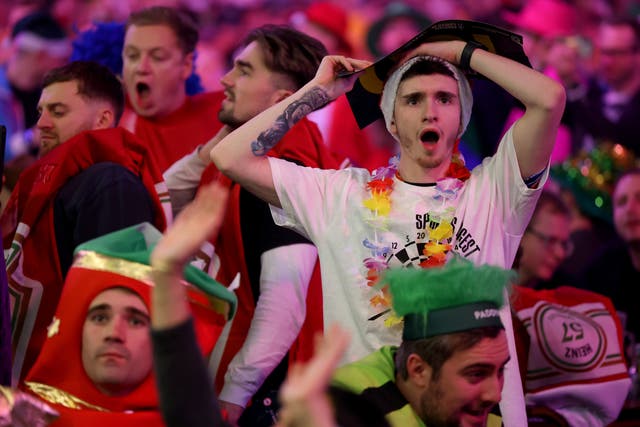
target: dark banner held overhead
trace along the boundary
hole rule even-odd
[[[530,67],[532,67],[523,49],[523,40],[522,36],[498,27],[479,22],[459,20],[448,20],[435,23],[427,28],[390,54],[378,60],[366,69],[359,71],[360,75],[356,81],[352,90],[346,94],[350,105],[358,124],[361,129],[383,116],[379,106],[380,98],[385,80],[405,54],[424,43],[430,42],[455,40],[472,41],[479,43],[488,51],[506,57]],[[482,77],[475,73],[469,72],[469,77]]]

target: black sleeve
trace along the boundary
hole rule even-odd
[[[291,229],[276,225],[273,220],[268,203],[264,202],[248,191],[241,189],[240,194],[240,220],[245,259],[255,301],[257,302],[259,295],[259,281],[261,269],[261,255],[267,251],[279,247],[301,243],[313,244],[307,239]]]
[[[121,165],[114,163],[104,162],[93,165],[71,179],[62,187],[56,196],[54,204],[54,224],[58,253],[63,276],[68,270],[72,262],[73,252],[77,245],[110,232],[146,221],[152,223],[154,219],[154,206],[150,195],[140,178]]]
[[[162,415],[167,427],[198,427],[227,426],[223,421],[206,365],[205,361],[198,348],[192,317],[179,326],[166,330],[151,330],[151,336],[153,348],[154,368],[160,404]]]

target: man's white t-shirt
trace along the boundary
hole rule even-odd
[[[386,231],[378,232],[370,221],[380,221],[362,203],[372,195],[366,186],[372,177],[366,169],[322,170],[304,167],[279,159],[269,158],[275,188],[283,209],[270,207],[276,224],[294,229],[308,238],[317,246],[322,275],[324,325],[338,323],[351,332],[351,342],[341,364],[352,362],[386,345],[400,345],[402,325],[388,326],[384,322],[391,313],[381,314],[384,310],[371,304],[371,298],[379,291],[367,285],[367,270],[363,261],[373,254],[364,242],[383,242],[388,249],[386,256],[389,266],[417,266],[425,258],[421,249],[429,239],[428,232],[437,225],[438,219],[433,213],[451,212],[454,231],[451,243],[454,251],[478,265],[487,264],[511,268],[519,243],[533,212],[548,173],[546,169],[536,189],[528,188],[521,177],[510,128],[501,141],[496,154],[472,170],[471,176],[453,199],[434,198],[439,193],[435,185],[427,186],[408,184],[394,177],[390,211]],[[524,400],[517,362],[510,311],[507,305],[500,313],[507,332],[512,358],[506,368],[503,396],[512,396],[502,401],[501,408],[506,421],[510,419],[518,426],[524,419]]]

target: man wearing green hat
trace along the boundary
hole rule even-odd
[[[513,274],[509,271],[489,266],[476,267],[471,263],[457,259],[443,267],[422,270],[414,269],[389,270],[382,280],[388,284],[396,315],[404,316],[403,339],[399,347],[386,346],[362,359],[337,369],[332,384],[359,394],[382,410],[392,426],[486,426],[500,425],[499,418],[490,412],[500,400],[504,379],[504,367],[510,359],[505,331],[499,317],[499,309],[503,304],[504,288]]]

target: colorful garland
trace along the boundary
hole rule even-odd
[[[367,286],[372,287],[376,285],[383,271],[389,268],[386,256],[391,251],[388,242],[381,242],[379,234],[388,229],[387,224],[391,208],[391,194],[393,190],[393,177],[396,176],[401,179],[397,171],[398,157],[392,157],[387,166],[379,168],[373,172],[371,180],[367,183],[366,187],[371,196],[363,201],[364,207],[371,211],[372,216],[366,220],[373,229],[373,239],[366,238],[362,244],[371,251],[371,256],[363,260],[366,271]],[[445,265],[446,261],[446,255],[453,248],[448,242],[453,236],[453,227],[451,223],[454,209],[445,207],[445,201],[455,199],[459,190],[463,187],[463,182],[470,177],[470,172],[464,164],[464,160],[458,149],[458,143],[456,143],[451,162],[445,177],[436,182],[436,193],[432,199],[442,202],[442,211],[429,213],[431,217],[439,218],[439,224],[435,229],[428,231],[428,240],[424,247],[423,254],[427,258],[420,263],[421,267],[428,268]],[[380,307],[383,311],[371,319],[372,320],[391,311],[391,301],[388,289],[385,285],[368,301],[372,307]],[[400,323],[402,319],[392,313],[384,322],[385,326],[390,327]]]

